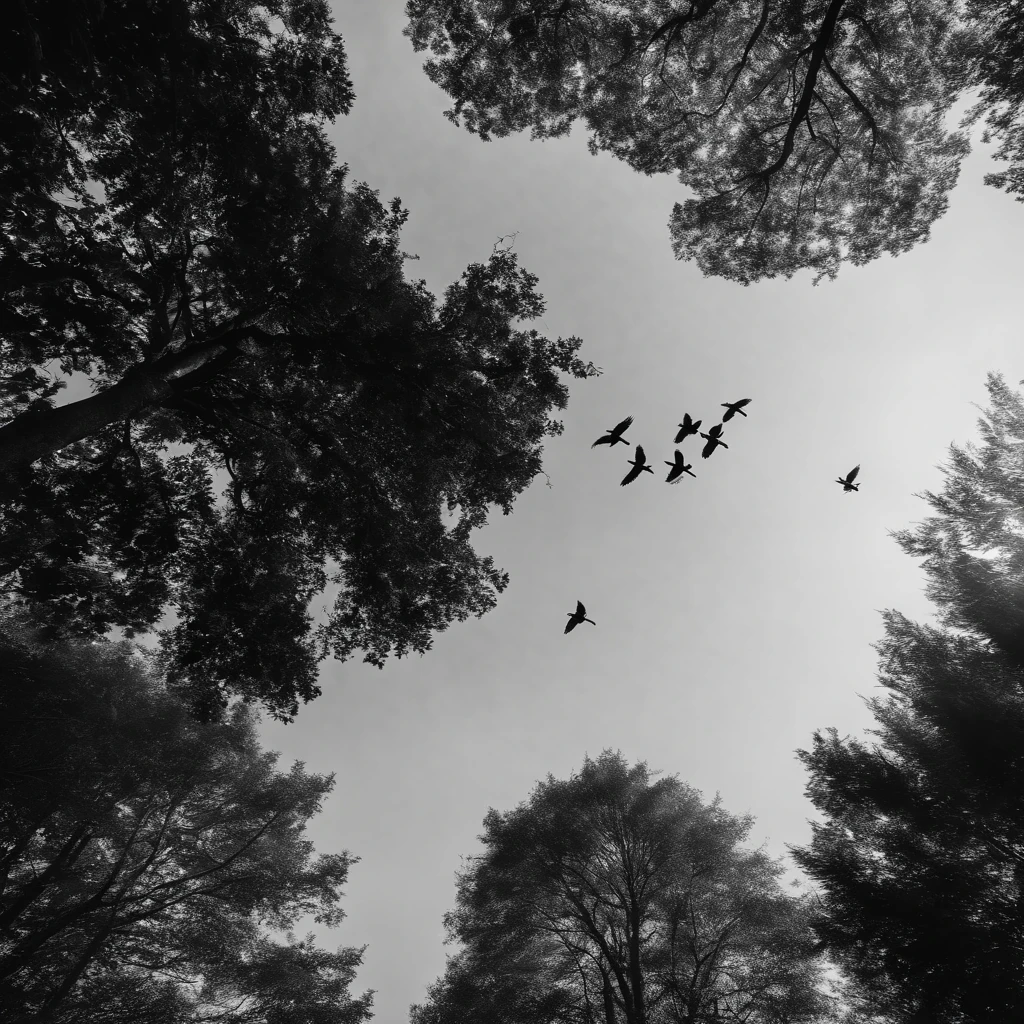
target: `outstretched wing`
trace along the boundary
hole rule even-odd
[[[573,630],[579,623],[575,618],[570,618],[565,626],[564,633],[567,634]]]
[[[646,464],[646,457],[643,448],[639,445],[636,447],[635,460],[641,467]]]
[[[675,465],[670,471],[666,478],[666,483],[676,483],[681,477],[683,470],[681,466]]]
[[[611,433],[614,435],[618,436],[622,434],[630,427],[633,422],[633,416],[627,416],[626,418],[614,427]]]
[[[702,458],[707,459],[713,452],[717,446],[717,443],[714,437],[710,437],[702,451]]]
[[[733,417],[734,413],[734,408],[729,407],[726,412],[723,416],[723,422],[729,421]],[[723,403],[723,405],[727,405],[727,403]]]
[[[856,478],[858,474],[860,469],[859,463],[847,476],[847,482],[852,483]]]
[[[577,603],[576,615],[580,618],[584,618],[586,614],[586,610],[582,603],[579,600]]]
[[[624,479],[621,481],[620,486],[624,486],[632,482],[641,474],[642,470],[640,465],[634,465]]]
[[[611,445],[614,444],[614,438],[610,433],[599,438],[592,444],[592,448],[602,444],[607,444]]]
[[[719,423],[711,427],[709,431],[709,435],[713,438],[717,438],[721,437],[723,430],[723,424]]]
[[[680,444],[685,438],[689,432],[686,428],[685,425],[681,425],[681,429],[676,433],[674,440],[674,444]]]
[[[752,399],[746,398],[731,404],[733,408],[738,410],[743,408],[751,403]]]

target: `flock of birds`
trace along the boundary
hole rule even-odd
[[[730,448],[722,439],[725,424],[737,414],[747,418],[744,408],[753,400],[745,398],[738,401],[721,403],[726,410],[722,417],[722,422],[710,427],[707,433],[699,431],[703,420],[694,420],[686,412],[673,441],[677,445],[681,445],[688,436],[698,435],[706,441],[701,453],[702,459],[708,459],[718,447]],[[626,460],[632,467],[622,480],[619,486],[626,486],[640,477],[644,472],[653,473],[653,468],[646,462],[646,455],[642,446],[636,445],[634,459]],[[608,445],[613,448],[618,443],[628,444],[623,435],[633,423],[633,416],[628,416],[614,427],[608,430],[592,444],[592,448],[602,445]],[[696,477],[681,451],[676,447],[673,461],[664,463],[670,467],[666,483],[677,484],[685,474]],[[569,619],[563,631],[567,634],[583,622],[596,623],[586,615],[586,607],[577,600],[576,612],[567,613]],[[859,464],[844,477],[837,477],[836,482],[843,486],[844,493],[859,491],[859,484],[855,482],[861,468]]]

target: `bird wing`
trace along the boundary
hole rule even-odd
[[[681,443],[684,440],[688,433],[687,429],[681,424],[681,429],[677,432],[674,439],[674,443],[677,444]]]
[[[702,458],[707,459],[714,451],[717,445],[716,441],[713,437],[708,439],[708,440],[702,451]]]
[[[733,417],[734,413],[734,408],[729,407],[726,412],[723,416],[723,422],[728,421]]]
[[[567,634],[573,630],[578,623],[577,619],[571,618],[567,623],[564,630],[564,633]]]
[[[851,483],[855,480],[858,474],[860,469],[860,465],[859,464],[848,474],[847,481]]]
[[[710,437],[717,438],[721,436],[723,431],[723,424],[719,423],[711,427],[709,431]]]
[[[577,603],[576,616],[583,618],[586,614],[586,610],[582,603],[579,600]]]
[[[689,428],[693,427],[693,422],[691,417],[688,413],[684,413],[684,420],[682,426]]]
[[[640,465],[634,465],[624,479],[621,481],[620,486],[624,486],[632,482],[641,474],[642,470]]]
[[[646,457],[644,451],[642,447],[638,445],[636,448],[635,461],[642,466],[646,463]]]
[[[681,476],[683,471],[682,468],[676,465],[670,471],[666,478],[666,483],[675,483]]]
[[[605,435],[600,438],[593,443],[591,447],[595,447],[602,444],[613,444],[614,438],[610,435]]]
[[[697,420],[691,424],[693,431],[697,431],[702,424],[702,420]]]
[[[626,431],[633,422],[633,416],[627,416],[626,418],[614,427],[611,433],[614,435],[620,435]]]
[[[740,409],[750,404],[753,399],[746,398],[730,404],[736,409]]]

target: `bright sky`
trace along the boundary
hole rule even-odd
[[[403,248],[422,257],[407,268],[439,294],[470,262],[485,261],[498,237],[515,232],[521,264],[537,275],[548,306],[540,331],[584,338],[583,355],[605,370],[596,381],[574,383],[563,436],[548,444],[545,471],[505,519],[498,515],[477,541],[512,577],[494,612],[448,630],[429,654],[385,667],[326,664],[322,697],[289,726],[266,725],[267,745],[319,772],[337,772],[337,788],[311,830],[319,848],[358,854],[346,893],[347,921],[324,941],[368,946],[355,990],[376,989],[376,1021],[400,1024],[444,966],[441,916],[452,906],[459,856],[473,853],[487,808],[511,809],[549,772],[562,779],[608,746],[722,798],[729,811],[757,816],[752,840],[778,854],[809,838],[805,775],[794,755],[820,727],[858,734],[871,720],[862,699],[877,694],[873,643],[881,637],[880,608],[926,616],[922,572],[888,535],[927,514],[916,493],[938,486],[949,443],[973,440],[987,370],[1000,370],[1014,384],[1024,373],[1019,333],[1024,207],[981,181],[990,164],[983,151],[970,159],[932,241],[895,260],[886,258],[813,288],[808,278],[750,286],[705,279],[694,266],[673,260],[666,224],[683,190],[671,177],[643,178],[609,156],[590,157],[583,133],[545,144],[522,137],[484,143],[442,118],[448,98],[425,77],[406,37],[402,0],[352,0],[334,5],[357,94],[354,110],[331,130],[342,160],[388,200],[397,194],[411,211]],[[693,438],[686,443],[698,477],[669,488],[663,481],[683,412],[717,423],[722,402],[751,396],[748,419],[725,425],[729,448],[702,462]],[[636,417],[629,434],[661,472],[620,489],[629,450],[589,449],[597,435],[630,413]],[[578,598],[598,625],[561,632]],[[845,494],[833,480],[862,462],[861,493]]]

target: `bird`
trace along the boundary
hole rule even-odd
[[[742,411],[744,407],[748,405],[753,400],[746,398],[736,402],[728,403],[721,403],[721,405],[727,408],[727,412],[723,416],[723,422],[729,421],[737,412],[742,416],[747,417],[746,413]]]
[[[688,436],[698,433],[702,420],[693,421],[688,413],[684,415],[684,421],[679,424],[680,429],[675,436],[674,443],[679,444]]]
[[[636,446],[635,460],[627,460],[633,467],[619,485],[624,486],[630,483],[640,476],[641,472],[645,471],[653,474],[653,470],[650,466],[646,464],[646,457],[642,447]]]
[[[859,491],[859,484],[852,483],[856,478],[860,469],[859,463],[854,469],[849,472],[845,478],[839,477],[835,481],[843,486],[844,492]]]
[[[665,464],[672,467],[666,479],[666,483],[678,483],[684,472],[695,478],[695,474],[691,472],[692,465],[686,465],[684,456],[677,448],[675,451],[675,460],[671,462],[666,461]]]
[[[596,625],[594,621],[586,617],[586,610],[583,604],[577,600],[577,607],[575,613],[567,613],[569,620],[565,626],[564,633],[567,634],[572,631],[575,627],[583,622],[589,622]]]
[[[592,444],[592,448],[602,444],[607,444],[614,447],[615,443],[628,443],[622,436],[633,422],[633,416],[628,416],[613,428],[606,431],[605,435],[601,437]]]
[[[706,459],[720,446],[728,448],[727,444],[720,440],[723,432],[723,424],[718,424],[710,428],[709,433],[706,434],[702,432],[699,435],[707,441],[702,451],[702,458]]]

